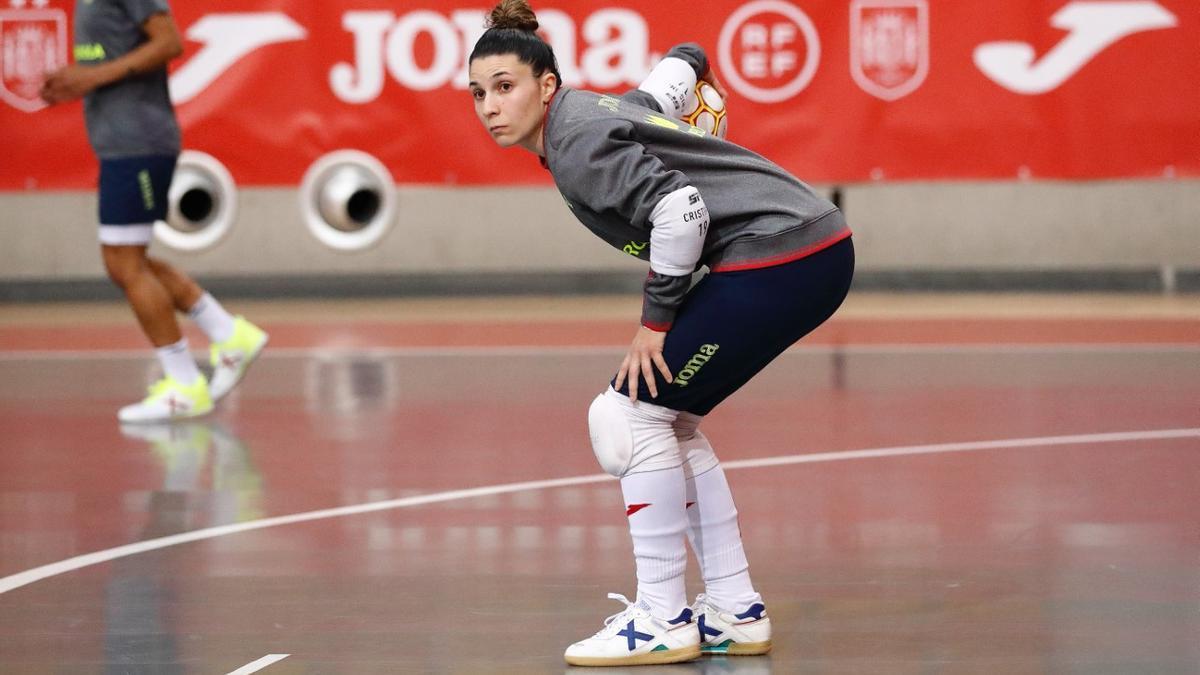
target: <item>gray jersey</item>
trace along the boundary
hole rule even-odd
[[[589,229],[612,246],[644,260],[650,260],[651,213],[663,197],[688,185],[698,189],[708,209],[710,224],[697,265],[718,272],[767,267],[798,259],[848,237],[850,232],[838,208],[772,162],[747,149],[665,116],[651,96],[636,91],[619,98],[564,87],[555,95],[548,110],[544,136],[545,163],[573,214]],[[673,277],[652,271],[647,281],[642,321],[644,325],[669,327],[690,283],[690,276]],[[702,52],[689,58],[700,75],[707,69]]]
[[[143,155],[174,155],[180,151],[180,133],[168,92],[166,66],[154,71],[125,78],[87,94],[84,101],[85,122],[91,146],[101,159]],[[116,59],[135,49],[147,39],[141,27],[152,14],[170,12],[166,0],[77,0],[75,11],[75,59],[83,65],[97,64]]]

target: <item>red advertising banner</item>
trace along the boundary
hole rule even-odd
[[[1193,0],[1030,0],[1013,2],[905,0],[797,0],[616,2],[551,0],[533,3],[567,85],[616,93],[636,86],[662,54],[678,41],[700,42],[729,89],[729,139],[764,153],[809,182],[987,178],[1080,179],[1200,175],[1200,2]],[[186,50],[171,66],[171,88],[188,147],[222,160],[240,185],[296,185],[317,157],[342,147],[363,150],[382,160],[399,183],[463,185],[548,183],[550,178],[530,154],[496,147],[476,119],[466,87],[465,61],[491,5],[452,0],[400,3],[375,0],[212,0],[172,4]],[[95,162],[88,148],[79,103],[45,108],[36,95],[42,72],[69,61],[72,7],[64,0],[0,0],[0,110],[0,190],[77,189],[95,185]]]

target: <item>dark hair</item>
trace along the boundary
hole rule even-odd
[[[481,57],[512,54],[521,62],[529,65],[535,77],[539,77],[547,71],[553,73],[556,79],[556,87],[561,86],[562,80],[552,48],[537,35],[538,21],[526,0],[501,0],[491,11],[486,22],[487,30],[476,43],[469,58],[469,62]]]

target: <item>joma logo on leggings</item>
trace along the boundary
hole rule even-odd
[[[705,344],[700,347],[698,352],[692,356],[684,366],[676,375],[674,379],[673,384],[683,387],[687,387],[690,381],[712,357],[716,353],[719,348],[719,344]]]

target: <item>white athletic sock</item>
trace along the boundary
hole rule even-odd
[[[685,493],[683,468],[677,467],[649,472],[630,474],[620,479],[634,550],[638,582],[638,598],[648,603],[654,616],[667,620],[675,619],[687,606],[685,582],[687,516],[684,503]]]
[[[227,340],[234,334],[234,319],[211,294],[205,292],[201,297],[188,311],[188,316],[195,321],[200,328],[212,342],[219,343]]]
[[[761,596],[753,589],[738,524],[736,507],[723,470],[719,465],[686,481],[688,528],[688,538],[700,564],[706,595],[713,604],[722,609],[738,612],[761,600]]]
[[[193,384],[200,376],[200,372],[190,353],[187,338],[183,338],[174,344],[156,348],[156,353],[166,375],[174,379],[185,386]]]

